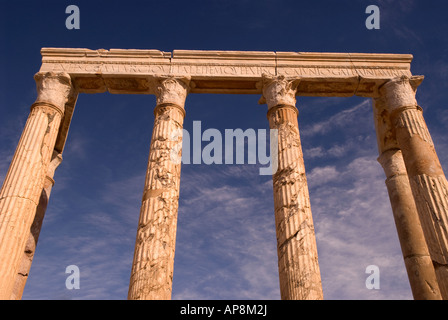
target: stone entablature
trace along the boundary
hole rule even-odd
[[[154,94],[151,84],[152,78],[162,75],[170,75],[178,77],[191,76],[191,93],[213,93],[260,94],[262,89],[262,80],[264,75],[269,77],[282,75],[288,78],[298,78],[302,79],[296,94],[306,96],[354,96],[373,97],[377,95],[377,89],[389,79],[399,76],[412,76],[410,66],[413,56],[408,54],[374,54],[328,53],[278,52],[175,50],[171,53],[157,50],[131,50],[117,49],[105,50],[42,48],[42,72],[65,72],[71,75],[80,93],[96,93],[101,92]]]

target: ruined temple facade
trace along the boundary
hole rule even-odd
[[[155,117],[138,227],[128,295],[128,299],[171,299],[181,165],[170,158],[170,150],[182,143],[182,134],[174,140],[170,138],[181,129],[188,108],[187,97],[191,93],[258,94],[261,104],[265,104],[270,128],[278,130],[277,171],[273,174],[274,212],[277,237],[278,263],[281,298],[287,300],[318,300],[323,298],[315,235],[299,130],[297,101],[302,96],[359,96],[373,99],[373,120],[376,128],[380,163],[384,169],[387,187],[405,264],[414,298],[431,300],[448,299],[448,185],[420,107],[415,99],[417,89],[423,80],[423,76],[413,76],[411,72],[412,55],[396,54],[371,54],[176,50],[172,52],[153,50],[103,50],[43,48],[41,68],[36,75],[37,95],[0,192],[0,299],[21,299],[53,183],[54,172],[61,162],[69,127],[78,95],[105,92],[116,94],[152,94],[156,96]]]

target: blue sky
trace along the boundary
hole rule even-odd
[[[412,73],[426,76],[417,95],[443,167],[448,170],[448,111],[445,107],[448,100],[448,21],[446,17],[448,6],[444,1],[393,0],[371,1],[263,1],[48,1],[0,1],[0,114],[0,181],[4,178],[36,94],[33,76],[40,68],[40,47],[148,49],[171,51],[176,49],[388,53],[413,53]],[[144,95],[113,95],[105,93],[79,96],[61,166],[58,170],[28,283],[25,289],[24,299],[126,299],[154,116],[155,97]],[[378,155],[370,100],[361,98],[298,97],[299,121],[312,206],[325,299],[412,299],[397,236],[381,167],[376,161]],[[173,299],[279,299],[274,212],[271,177],[258,175],[259,165],[190,165],[182,167],[176,254],[174,270]],[[258,105],[259,95],[218,95],[192,94],[187,97],[184,128],[191,130],[194,121],[201,121],[203,129],[267,129],[266,105]],[[81,30],[66,30],[65,7],[77,4],[81,12]],[[381,15],[381,30],[367,30],[365,8],[371,4],[379,5]],[[66,290],[65,267],[76,264],[81,271],[80,290]],[[380,270],[380,290],[367,290],[365,268],[376,264]]]

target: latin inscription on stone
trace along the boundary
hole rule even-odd
[[[270,76],[274,76],[276,72],[276,67],[254,66],[211,65],[176,65],[117,63],[55,63],[45,62],[44,67],[54,71],[62,71],[70,73],[81,74],[87,73],[94,74],[120,74],[124,73],[129,74],[168,74],[198,76],[215,77],[219,76],[226,77],[238,76],[239,77],[260,77],[264,74]],[[278,67],[277,72],[279,75],[305,77],[347,77],[360,76],[386,78],[404,75],[411,76],[410,71],[406,69],[375,67],[377,68],[362,67],[306,66],[299,66],[295,67]]]

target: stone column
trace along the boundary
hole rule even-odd
[[[167,300],[171,298],[175,247],[181,165],[180,160],[182,140],[182,130],[185,113],[184,106],[189,87],[189,79],[170,78],[161,79],[156,82],[156,89],[157,105],[154,112],[155,118],[150,150],[148,166],[137,233],[133,263],[130,280],[128,299],[137,300]]]
[[[72,88],[70,76],[65,73],[48,73],[37,73],[35,77],[38,95],[36,102],[32,105],[30,114],[27,121],[10,166],[0,193],[0,299],[6,300],[11,298],[17,274],[19,271],[29,234],[37,209],[50,163],[65,106]]]
[[[44,185],[39,201],[33,223],[32,224],[24,252],[22,258],[15,282],[13,292],[11,296],[11,300],[21,300],[26,283],[28,278],[35,252],[42,225],[51,192],[55,182],[53,178],[55,171],[62,161],[62,157],[60,153],[54,150],[51,162],[50,162]]]
[[[273,78],[265,78],[263,82],[263,96],[259,103],[268,105],[268,118],[271,129],[278,130],[278,169],[273,175],[273,181],[278,260],[281,300],[314,300],[323,299],[322,289],[315,234],[301,144],[297,117],[298,113],[295,96],[299,80],[288,80],[281,76]]]
[[[409,280],[414,299],[419,300],[442,300],[435,272],[420,222],[407,173],[401,150],[398,149],[398,145],[391,126],[388,112],[384,107],[384,101],[381,99],[374,99],[374,116],[377,135],[378,147],[380,155],[378,159],[384,170],[386,177],[386,183],[403,256]]]
[[[391,123],[399,147],[402,152],[411,187],[418,213],[430,254],[435,270],[440,290],[443,299],[448,299],[448,183],[436,153],[434,145],[426,124],[423,118],[422,110],[417,104],[415,97],[417,88],[424,77],[399,77],[389,81],[380,88],[380,95],[384,100],[386,109],[389,113]]]

